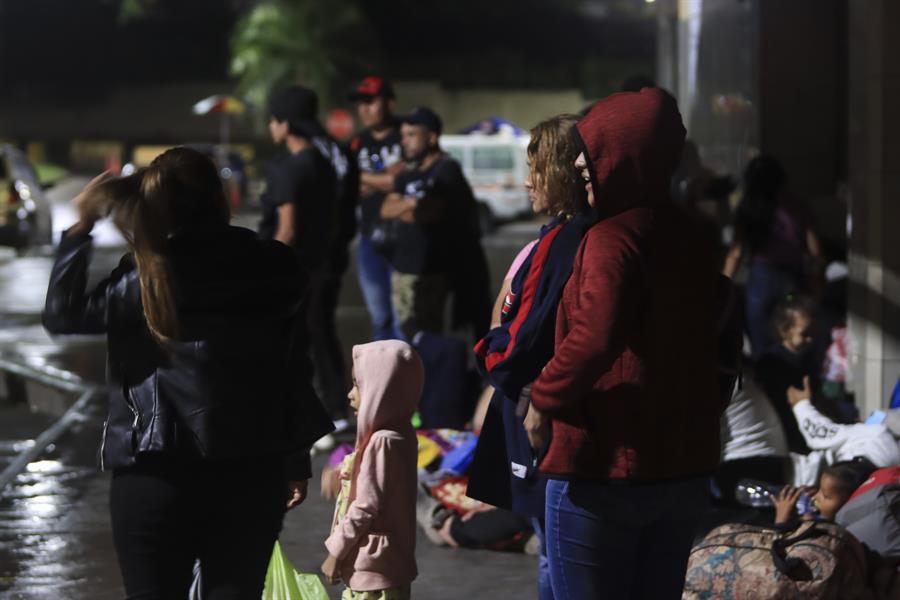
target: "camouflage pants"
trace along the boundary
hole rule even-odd
[[[392,276],[392,300],[401,332],[407,340],[411,341],[418,332],[423,331],[438,333],[443,331],[445,305],[448,292],[448,277],[444,274],[427,274],[419,275],[394,272]]]

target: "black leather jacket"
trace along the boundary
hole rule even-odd
[[[132,255],[126,255],[111,275],[86,294],[87,271],[92,246],[90,234],[67,234],[61,239],[52,273],[42,322],[50,334],[107,333],[108,349],[109,416],[105,424],[99,464],[105,470],[131,466],[139,453],[164,453],[187,459],[287,458],[292,467],[288,475],[292,480],[310,477],[308,447],[333,428],[312,387],[304,332],[294,328],[306,289],[306,279],[293,252],[281,243],[259,240],[252,231],[235,227],[220,227],[171,237],[168,250],[174,279],[180,329],[179,338],[163,348],[150,336],[143,314],[138,274]]]

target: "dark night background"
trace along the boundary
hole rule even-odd
[[[655,51],[655,22],[641,10],[643,2],[593,2],[525,0],[461,1],[450,3],[410,0],[373,0],[360,4],[364,19],[357,33],[339,41],[365,58],[367,67],[398,79],[438,79],[446,87],[580,88],[589,97],[607,92],[618,74],[633,69],[651,70]],[[128,15],[128,2],[93,0],[0,0],[0,47],[5,58],[0,64],[0,103],[28,103],[95,102],[112,88],[132,84],[228,80],[229,40],[234,23],[253,2],[221,0],[160,0],[142,2],[140,14]],[[359,64],[340,74],[345,84],[362,74]]]

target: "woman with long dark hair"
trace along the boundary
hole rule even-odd
[[[229,210],[215,166],[204,155],[186,148],[173,148],[155,159],[150,166],[121,179],[105,173],[91,182],[74,201],[81,219],[61,239],[51,276],[43,321],[50,334],[107,333],[109,410],[99,454],[101,469],[112,472],[110,503],[114,542],[128,598],[186,598],[195,560],[200,558],[207,599],[247,598],[260,596],[269,558],[286,510],[304,501],[310,472],[308,446],[330,430],[330,422],[312,390],[306,370],[298,374],[297,361],[304,357],[304,340],[293,331],[307,284],[293,251],[279,243],[260,241],[253,232],[229,225]],[[111,213],[133,249],[110,275],[88,292],[86,286],[93,223]]]
[[[820,265],[821,259],[820,243],[812,227],[808,211],[787,191],[787,173],[777,159],[764,155],[755,158],[749,163],[744,174],[743,196],[735,217],[735,237],[729,249],[723,271],[726,276],[733,278],[744,255],[748,255],[750,261],[745,300],[746,322],[754,358],[758,356],[774,343],[769,324],[770,316],[776,304],[790,293],[807,290],[810,277]],[[813,270],[806,263],[806,256],[812,257]]]

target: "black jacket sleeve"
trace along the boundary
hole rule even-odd
[[[285,476],[288,481],[301,481],[311,479],[312,475],[312,470],[310,453],[309,449],[304,448],[293,453],[289,454],[285,457]]]
[[[111,278],[104,279],[90,293],[86,293],[88,269],[92,247],[92,237],[88,234],[71,234],[65,233],[58,247],[54,264],[51,273],[42,321],[45,328],[50,334],[104,333],[107,328],[107,290]]]

